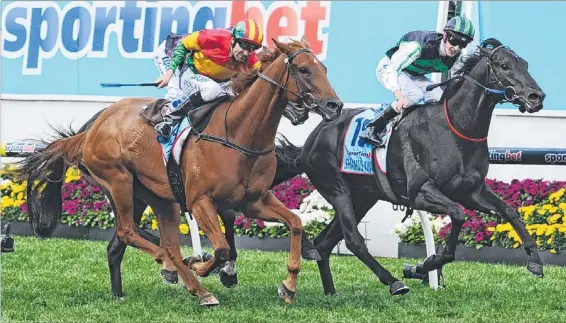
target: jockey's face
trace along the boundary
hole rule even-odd
[[[241,40],[236,40],[234,45],[232,48],[232,55],[237,62],[241,63],[246,62],[253,51],[257,49],[255,45],[246,42]]]
[[[462,50],[464,48],[468,45],[469,41],[461,37],[448,33],[444,33],[444,41],[445,45],[446,53],[448,56],[453,57],[459,54]]]

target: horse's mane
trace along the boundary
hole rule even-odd
[[[258,77],[257,73],[254,69],[250,69],[236,74],[232,77],[232,89],[235,94],[239,94],[240,93],[254,82]],[[270,49],[265,46],[261,51],[256,54],[262,64],[262,71],[266,71],[264,70],[281,55],[281,51],[276,47],[274,49]],[[289,45],[294,48],[302,48],[304,47],[300,41],[290,40]]]
[[[471,52],[462,59],[461,65],[452,72],[452,77],[468,75],[473,68],[487,55],[478,48],[476,50]],[[462,79],[459,81],[450,83],[444,92],[441,98],[441,101],[451,96],[458,91],[458,90],[463,83],[464,79]],[[490,49],[503,45],[500,41],[494,38],[488,38],[481,43],[478,47]]]

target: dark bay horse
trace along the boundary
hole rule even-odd
[[[520,237],[529,257],[527,269],[536,276],[543,277],[543,265],[534,240],[529,234],[516,211],[500,199],[484,182],[489,166],[487,138],[492,114],[496,104],[506,101],[519,105],[519,111],[533,113],[542,109],[545,95],[528,71],[527,62],[495,39],[488,39],[479,47],[479,51],[467,58],[460,70],[456,72],[460,77],[451,79],[440,102],[415,108],[401,119],[392,133],[388,149],[387,164],[387,175],[376,171],[378,177],[341,173],[342,146],[348,126],[353,118],[365,109],[345,109],[337,120],[319,124],[306,140],[303,148],[290,146],[277,154],[288,156],[277,163],[285,162],[294,167],[297,174],[304,172],[324,198],[335,208],[336,216],[314,241],[322,259],[318,264],[325,294],[335,293],[329,262],[329,255],[338,242],[344,239],[347,247],[369,268],[374,272],[382,283],[389,286],[391,295],[407,293],[409,289],[386,269],[369,253],[357,226],[367,212],[378,200],[382,200],[435,214],[448,214],[452,221],[452,229],[446,246],[441,254],[427,257],[423,263],[416,266],[416,271],[423,274],[454,261],[459,232],[466,216],[459,205],[486,213],[495,214],[510,222]],[[387,183],[392,194],[386,194],[388,189],[381,183]]]
[[[185,182],[186,206],[210,240],[215,250],[213,258],[205,263],[195,263],[190,266],[199,276],[205,277],[220,264],[228,261],[230,249],[218,222],[216,211],[239,207],[247,217],[284,223],[291,229],[291,247],[287,276],[278,289],[279,297],[287,303],[293,302],[300,267],[302,228],[300,219],[280,203],[268,190],[273,180],[276,167],[276,157],[273,153],[276,131],[288,100],[305,105],[328,121],[336,119],[340,114],[343,104],[328,81],[325,66],[313,55],[305,38],[299,42],[283,43],[273,40],[277,47],[273,54],[272,62],[266,66],[263,73],[243,73],[233,83],[234,92],[239,94],[235,99],[221,103],[212,116],[206,130],[206,136],[189,138],[183,152],[181,167]],[[20,177],[28,182],[27,192],[30,220],[34,233],[42,238],[50,236],[59,220],[61,195],[47,189],[44,183],[61,178],[65,165],[81,166],[112,197],[117,221],[117,236],[120,241],[148,253],[159,263],[172,263],[190,292],[198,296],[200,305],[217,305],[217,299],[206,290],[182,261],[178,238],[178,227],[180,220],[180,209],[171,192],[154,129],[139,116],[140,109],[154,99],[130,98],[116,102],[101,113],[88,130],[68,138],[53,141],[43,152],[20,169]],[[157,216],[160,229],[160,247],[139,236],[133,219],[134,205],[133,195],[150,205]]]

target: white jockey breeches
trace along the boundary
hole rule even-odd
[[[231,94],[231,81],[219,83],[206,76],[196,74],[189,68],[181,75],[181,79],[179,82],[179,76],[180,70],[178,69],[175,71],[167,87],[167,91],[165,98],[171,101],[179,99],[184,100],[188,99],[191,95],[200,91],[202,99],[206,102],[209,102],[226,93]],[[170,59],[166,54],[165,49],[165,41],[163,41],[156,51],[154,57],[154,61],[159,71],[160,75],[162,75],[168,71]]]
[[[435,101],[439,101],[443,93],[442,89],[439,86],[431,91],[426,91],[427,86],[435,83],[430,80],[425,76],[415,76],[402,71],[399,75],[399,84],[401,87],[401,91],[403,95],[410,103],[412,105],[425,103],[433,100]],[[385,84],[383,80],[385,69],[390,61],[390,59],[386,56],[380,60],[376,69],[376,75],[379,82],[383,85]]]

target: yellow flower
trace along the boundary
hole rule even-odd
[[[158,226],[158,224],[156,220],[155,219],[153,220],[152,221],[151,227],[153,231],[157,230]]]
[[[566,190],[566,188],[563,187],[563,188],[549,195],[549,200],[551,203],[556,202],[563,196]]]
[[[550,245],[551,244],[553,240],[551,236],[547,241],[547,244]]]
[[[67,183],[80,180],[80,172],[77,168],[73,167],[69,167],[71,168],[68,168],[65,177],[65,182]]]
[[[21,193],[18,193],[17,198],[17,200],[23,200],[24,196],[23,192],[19,192]]]
[[[522,242],[516,231],[513,230],[508,232],[508,237],[513,240],[518,242]]]
[[[555,228],[552,226],[548,226],[546,230],[545,235],[548,236],[552,235],[555,231]]]
[[[498,224],[496,227],[496,231],[499,232],[504,232],[513,230],[513,229],[510,223],[506,223],[504,224]]]
[[[550,253],[555,254],[557,253],[557,250],[555,249],[550,249]]]
[[[536,235],[539,236],[543,235],[546,231],[547,226],[546,225],[542,225],[537,228]]]
[[[529,206],[521,207],[519,208],[519,212],[524,212],[524,219],[527,220],[533,213],[535,211],[536,207],[535,205],[531,205]]]
[[[487,230],[491,232],[494,232],[495,231],[495,227],[488,227]]]
[[[546,212],[546,208],[545,210],[544,207],[540,209],[536,212],[540,215],[545,215],[547,211]]]
[[[180,232],[185,235],[187,235],[189,232],[189,226],[186,224],[180,224],[179,227]]]
[[[6,196],[2,196],[1,202],[2,208],[6,208],[11,207],[14,205],[14,200],[10,197]]]
[[[199,230],[199,234],[202,236],[206,235],[205,234],[203,230]]]
[[[558,231],[562,233],[566,233],[566,226],[561,226]]]
[[[516,242],[515,244],[514,242],[513,248],[518,248],[520,245],[520,243]]]
[[[557,222],[561,217],[562,215],[557,213],[553,215],[547,219],[547,221],[550,225],[551,224],[557,223]]]

